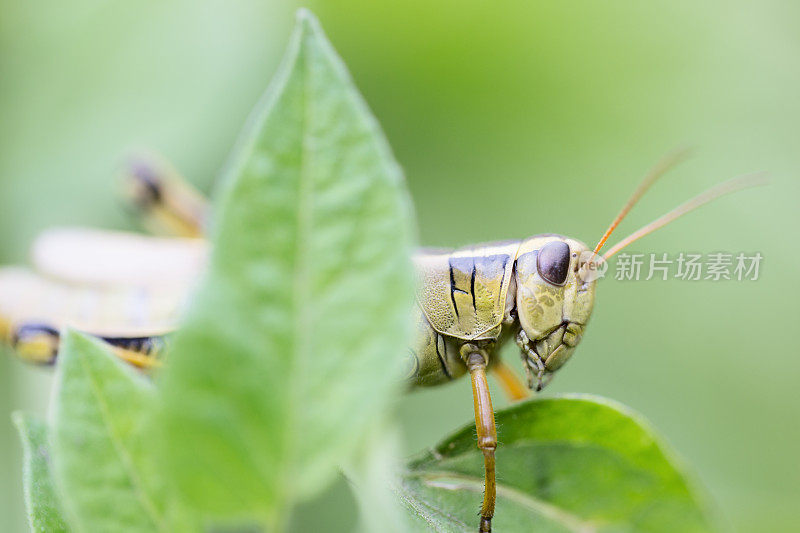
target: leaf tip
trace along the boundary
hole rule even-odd
[[[61,351],[68,351],[78,343],[89,340],[82,334],[76,330],[68,326],[63,329],[60,335],[61,339]]]
[[[312,31],[318,28],[319,24],[318,20],[311,10],[305,7],[300,7],[296,12],[295,18],[297,27],[302,30],[307,31]]]
[[[56,376],[61,376],[65,367],[71,367],[73,364],[73,360],[77,360],[80,356],[91,350],[94,344],[93,339],[82,333],[70,327],[65,327],[61,332],[57,358],[59,362],[57,366]],[[57,380],[62,379],[58,377]]]

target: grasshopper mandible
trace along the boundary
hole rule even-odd
[[[573,354],[584,333],[594,305],[598,267],[623,248],[685,214],[725,194],[762,183],[757,176],[745,176],[719,184],[635,232],[601,255],[600,251],[612,232],[651,185],[686,154],[679,150],[661,160],[645,177],[593,249],[574,239],[554,234],[542,234],[524,239],[471,246],[455,250],[420,251],[414,259],[418,281],[416,315],[417,330],[410,344],[408,381],[412,387],[439,385],[469,373],[472,385],[478,445],[484,456],[485,484],[479,531],[490,532],[496,497],[495,474],[496,430],[486,371],[492,370],[512,400],[526,397],[526,389],[498,357],[499,348],[512,337],[519,347],[528,388],[540,391]],[[36,306],[20,314],[17,299],[0,298],[0,330],[21,355],[32,362],[53,363],[57,352],[59,326],[72,325],[107,340],[122,358],[141,367],[155,366],[163,344],[162,335],[175,327],[179,308],[192,284],[184,283],[159,299],[158,275],[141,267],[162,261],[165,251],[176,253],[169,265],[185,280],[201,270],[206,248],[201,240],[187,238],[201,236],[207,209],[202,198],[171,171],[155,170],[153,166],[136,164],[129,174],[128,191],[147,221],[184,239],[149,241],[142,237],[78,230],[45,235],[34,247],[34,264],[48,278],[71,286],[67,294],[79,303],[46,309]],[[92,320],[110,313],[101,305],[79,317],[74,309],[86,309],[84,300],[90,287],[118,304],[130,292],[139,296],[138,323],[127,313],[116,313],[117,324],[101,326]],[[85,262],[74,264],[63,252],[80,247],[92,249],[89,256],[101,256],[111,248],[117,253],[102,265],[102,272],[86,272]],[[32,274],[0,269],[0,288],[27,276],[27,284],[42,291],[52,289],[52,282],[43,281]],[[113,275],[119,268],[139,280],[126,280]],[[85,249],[76,257],[87,257]]]

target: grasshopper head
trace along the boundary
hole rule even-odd
[[[545,378],[561,367],[571,356],[580,341],[594,304],[596,276],[586,269],[586,263],[591,257],[591,252],[583,242],[558,235],[542,235],[529,238],[523,242],[518,253],[515,272],[516,292],[516,306],[520,329],[517,339],[528,378],[528,387],[540,390],[543,386]]]
[[[600,250],[621,221],[656,180],[688,154],[687,149],[680,149],[666,156],[647,174],[609,226],[592,251],[582,242],[558,235],[548,234],[535,236],[523,241],[517,254],[515,273],[516,293],[516,309],[520,327],[517,342],[521,349],[530,388],[540,390],[548,377],[569,359],[580,341],[593,307],[596,281],[604,272],[608,259],[624,248],[686,214],[724,195],[740,190],[768,183],[762,174],[748,175],[726,181],[698,195],[626,237],[601,255]]]

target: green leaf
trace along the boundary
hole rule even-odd
[[[63,517],[51,474],[50,455],[47,425],[36,417],[25,413],[17,412],[12,415],[14,422],[17,427],[24,450],[23,469],[23,482],[27,512],[31,531],[38,533],[55,533],[69,531]]]
[[[256,516],[261,522],[281,528],[289,506],[322,490],[336,476],[337,464],[351,456],[366,430],[380,414],[396,387],[410,326],[410,311],[413,301],[411,208],[403,177],[377,124],[315,20],[307,11],[301,11],[283,64],[250,121],[225,176],[217,208],[209,272],[176,339],[159,386],[163,399],[164,467],[196,510],[218,516]]]
[[[118,360],[102,342],[68,330],[63,336],[59,359],[52,416],[53,438],[53,469],[70,525],[77,531],[121,531],[132,532],[175,531],[174,509],[168,509],[168,498],[163,486],[163,479],[153,463],[152,443],[145,425],[154,396],[152,384],[134,369]]]
[[[379,531],[383,533],[404,533],[408,531],[406,517],[397,498],[392,489],[396,485],[397,459],[400,455],[398,451],[400,447],[400,434],[398,428],[385,421],[380,421],[369,433],[362,450],[352,464],[343,467],[358,503],[360,514],[360,532],[367,533]]]
[[[580,395],[528,401],[497,413],[498,438],[497,461],[498,501],[493,527],[502,532],[523,531],[552,532],[605,531],[696,532],[713,530],[702,504],[675,457],[641,416],[620,405],[598,397]],[[398,491],[406,507],[421,530],[474,532],[477,526],[477,514],[483,494],[483,457],[475,445],[475,429],[472,425],[447,438],[433,450],[409,465]]]

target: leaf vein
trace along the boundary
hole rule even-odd
[[[595,525],[557,506],[498,482],[497,487],[497,494],[522,506],[536,513],[559,523],[575,533],[592,533],[596,531]],[[471,476],[446,472],[429,472],[418,476],[426,485],[446,490],[468,490],[479,493],[483,492],[483,479]]]
[[[166,525],[160,516],[155,505],[145,490],[143,482],[136,471],[132,457],[122,441],[113,422],[113,417],[93,370],[87,361],[86,356],[83,350],[77,350],[80,362],[86,374],[92,392],[96,399],[110,441],[120,459],[121,464],[128,474],[133,492],[156,527],[161,531],[167,531]]]

